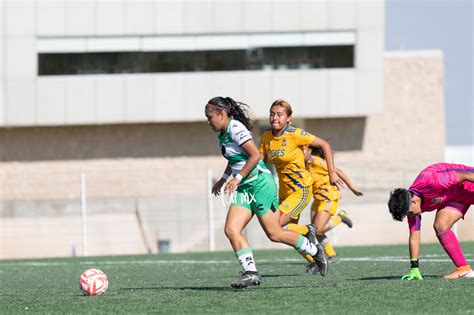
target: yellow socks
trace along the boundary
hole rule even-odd
[[[325,246],[325,251],[328,257],[336,256],[336,253],[334,249],[330,243],[328,241]]]
[[[328,223],[325,228],[323,232],[325,233],[331,230],[342,222],[342,220],[340,216],[338,215],[334,215]]]
[[[293,223],[289,223],[288,226],[287,224],[288,230],[294,231],[304,236],[305,235],[309,232],[309,230],[307,226]]]

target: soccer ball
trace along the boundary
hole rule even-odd
[[[88,269],[81,274],[80,279],[80,288],[84,295],[93,296],[103,294],[107,290],[108,286],[108,279],[105,273],[98,269]]]

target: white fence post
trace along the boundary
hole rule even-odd
[[[214,208],[212,192],[212,170],[208,168],[207,177],[207,181],[208,203],[208,229],[209,245],[209,249],[211,252],[215,251],[215,234],[214,229],[215,231],[214,222]]]
[[[86,183],[85,174],[81,173],[80,179],[80,183],[81,205],[81,210],[82,232],[82,250],[83,256],[87,256],[88,255],[87,250],[87,209],[86,188]]]

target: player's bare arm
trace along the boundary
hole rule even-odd
[[[474,182],[474,172],[456,172],[456,176],[457,175],[460,182],[468,181],[470,182]]]
[[[312,143],[309,145],[312,147],[319,147],[323,150],[328,168],[329,178],[332,185],[336,185],[338,188],[342,188],[345,185],[343,180],[337,174],[335,166],[333,153],[330,144],[326,141],[316,136],[315,136]]]
[[[343,169],[336,168],[336,171],[338,175],[344,182],[351,191],[357,196],[363,196],[363,192],[358,189],[354,186],[349,178],[342,170]]]
[[[419,258],[420,250],[420,238],[421,240],[420,231],[418,230],[416,231],[410,231],[409,240],[409,248],[410,258],[413,259],[417,259]]]

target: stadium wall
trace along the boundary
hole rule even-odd
[[[225,161],[218,155],[217,140],[205,123],[172,123],[168,124],[148,124],[0,129],[0,148],[7,148],[0,152],[0,229],[1,233],[0,258],[63,256],[82,253],[79,180],[81,172],[86,175],[88,208],[88,255],[126,254],[165,251],[169,250],[173,252],[204,251],[209,250],[207,180],[207,170],[211,169],[216,179],[225,167]],[[356,224],[353,229],[338,228],[332,235],[336,245],[354,245],[404,243],[407,237],[406,224],[392,222],[386,207],[388,193],[394,186],[407,186],[426,164],[443,160],[445,140],[443,86],[443,58],[439,52],[407,53],[387,53],[385,57],[385,92],[383,113],[370,116],[327,119],[305,119],[298,116],[298,104],[294,104],[296,118],[305,129],[329,140],[336,150],[336,161],[367,194],[362,198],[355,198],[344,192],[341,206],[349,210]],[[229,250],[228,242],[222,233],[226,210],[218,198],[214,198],[216,250]],[[257,223],[253,222],[246,231],[255,248],[280,247],[267,241]],[[462,240],[474,240],[472,228],[473,218],[468,214],[466,221],[459,225],[457,232]],[[424,242],[436,242],[433,231],[427,231],[423,238]],[[427,215],[422,229],[432,230],[429,223],[433,216]],[[302,222],[307,221],[308,213],[304,210]]]

